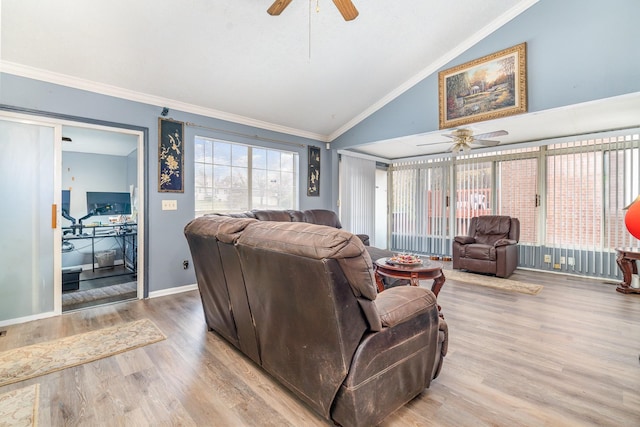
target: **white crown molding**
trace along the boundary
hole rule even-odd
[[[322,142],[329,142],[327,135],[323,135],[253,119],[246,117],[179,101],[151,95],[122,88],[45,70],[7,61],[0,60],[0,72],[60,85],[73,88],[142,103],[186,112],[262,129]]]
[[[341,127],[329,135],[329,141],[333,141],[344,133],[349,130],[420,82],[437,71],[445,65],[514,18],[539,1],[540,0],[527,0],[521,2],[503,14],[499,16],[486,26],[468,38],[462,43],[435,62],[408,80],[396,89],[392,91]]]

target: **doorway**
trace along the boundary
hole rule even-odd
[[[62,312],[80,309],[137,298],[139,294],[138,289],[139,242],[140,184],[142,172],[140,165],[139,135],[110,129],[64,125],[62,129],[61,207],[62,245],[61,251],[62,299]]]
[[[135,278],[135,298],[144,297],[145,270],[144,252],[145,232],[145,154],[146,134],[144,128],[134,128],[105,122],[88,124],[80,118],[53,117],[47,113],[37,115],[0,109],[0,144],[4,152],[0,162],[0,192],[3,202],[0,216],[6,226],[0,244],[0,326],[26,322],[62,314],[63,280],[69,288],[81,281],[81,274],[85,269],[104,266],[110,267],[108,256],[101,259],[102,265],[96,262],[95,253],[89,257],[88,266],[82,261],[72,266],[65,261],[65,266],[81,267],[81,271],[73,271],[63,277],[62,252],[71,249],[63,237],[63,227],[68,238],[72,232],[80,237],[80,218],[83,225],[108,224],[114,216],[113,228],[122,227],[114,232],[124,240],[120,250],[130,267],[133,259]],[[107,187],[95,187],[97,191],[128,193],[135,211],[128,215],[105,211],[95,211],[104,215],[87,215],[87,190],[81,195],[71,170],[66,170],[72,180],[62,185],[62,152],[84,152],[73,143],[73,133],[80,130],[92,131],[101,137],[87,145],[86,154],[102,155],[104,167],[99,168],[94,164],[94,171],[103,170],[101,177],[94,176],[94,185],[113,181],[115,167],[108,167],[107,156],[117,156],[104,150],[115,149],[123,140],[128,147],[127,158],[126,172],[128,189],[113,191]],[[121,257],[116,249],[113,263],[114,271]],[[66,201],[68,205],[64,217],[62,206]],[[76,215],[75,224],[67,218]],[[84,139],[79,136],[75,139],[78,144]],[[62,149],[63,136],[67,145]],[[94,242],[94,250],[101,250]],[[83,227],[82,234],[90,230]],[[135,243],[130,240],[135,233]]]

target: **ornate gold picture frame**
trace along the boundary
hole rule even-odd
[[[526,42],[440,72],[439,77],[439,129],[451,128],[470,123],[494,119],[527,112]]]

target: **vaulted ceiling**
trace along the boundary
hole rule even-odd
[[[114,0],[103,2],[76,0],[21,0],[2,2],[1,53],[4,69],[10,72],[35,75],[109,92],[119,93],[178,109],[183,109],[329,142],[465,49],[524,10],[533,1],[511,0],[418,0],[388,1],[354,0],[360,16],[349,22],[344,21],[331,0],[294,0],[279,17],[266,14],[273,0],[194,0],[177,2],[173,0]]]
[[[114,0],[103,2],[80,0],[6,0],[1,3],[0,59],[3,71],[139,101],[322,141],[332,141],[424,78],[433,73],[487,35],[529,8],[536,0],[419,0],[387,1],[353,0],[360,16],[346,23],[331,0],[294,0],[279,17],[266,14],[273,0],[185,0]],[[389,159],[446,151],[444,132],[438,131],[359,146],[356,150]],[[477,134],[505,128],[511,135],[501,139],[504,144],[545,137],[540,131],[567,134],[566,126],[555,131],[553,126],[575,112],[561,111],[535,115],[546,126],[534,126],[517,117],[471,127]],[[599,123],[588,114],[599,110],[587,104],[576,127],[584,130],[597,125],[601,129],[615,127],[618,123]],[[638,111],[640,97],[626,98],[625,111]]]

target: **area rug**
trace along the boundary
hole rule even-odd
[[[126,283],[85,290],[62,293],[62,304],[63,308],[75,305],[94,301],[110,297],[123,296],[130,293],[132,298],[136,297],[137,286],[137,282],[130,282]]]
[[[39,393],[39,384],[35,384],[30,386],[10,391],[0,395],[0,426],[23,427],[28,427],[37,426]]]
[[[536,295],[543,290],[543,286],[541,285],[531,284],[514,280],[501,278],[479,274],[463,272],[458,270],[444,270],[445,278],[466,283],[488,287],[515,292],[531,295]]]
[[[166,339],[165,335],[161,332],[153,322],[147,319],[135,321],[71,336],[51,341],[27,346],[5,351],[0,353],[0,386],[10,384],[114,355]]]

